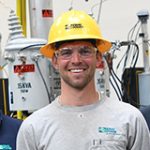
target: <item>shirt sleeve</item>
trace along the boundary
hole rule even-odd
[[[17,137],[17,141],[16,146],[17,144],[17,150],[37,150],[36,146],[36,142],[33,127],[32,129],[32,125],[27,122],[27,123],[24,121],[21,126],[18,133]]]
[[[130,128],[129,131],[129,145],[128,150],[150,150],[150,136],[148,127],[146,122],[143,116],[139,110],[138,112],[137,110],[136,115],[133,116],[131,123],[132,123]]]

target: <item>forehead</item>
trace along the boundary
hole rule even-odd
[[[66,42],[61,45],[60,44],[60,48],[68,47],[72,47],[85,46],[93,46],[91,42],[85,41],[75,41],[69,42],[71,41],[67,42]]]

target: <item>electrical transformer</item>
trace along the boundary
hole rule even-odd
[[[9,106],[11,111],[22,110],[35,110],[40,108],[50,103],[51,99],[49,86],[49,70],[47,60],[40,54],[39,50],[42,45],[46,44],[46,40],[40,39],[29,38],[25,38],[22,33],[22,29],[17,16],[12,11],[11,14],[9,18],[9,24],[11,32],[7,43],[5,49],[5,55],[4,57],[8,64],[7,64],[9,84]]]
[[[150,73],[149,72],[145,72],[140,74],[139,75],[139,95],[141,108],[144,107],[148,106],[149,104],[150,106],[150,90],[149,92],[150,88],[149,90],[150,84]]]
[[[50,0],[29,0],[29,13],[30,19],[31,33],[31,37],[33,37],[45,39],[47,40],[50,27],[53,21],[53,16],[52,5],[52,1]]]

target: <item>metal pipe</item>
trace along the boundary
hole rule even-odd
[[[26,0],[17,0],[17,4],[16,2],[17,6],[17,16],[19,17],[22,27],[24,36],[26,36]],[[22,115],[23,116],[21,111],[17,111],[17,117],[18,119],[22,119]]]
[[[17,0],[17,4],[16,2],[17,6],[17,16],[19,17],[21,25],[22,25],[23,33],[25,37],[26,35],[26,0]]]
[[[137,13],[138,17],[141,22],[141,29],[142,33],[140,35],[142,38],[143,52],[144,67],[144,71],[146,72],[150,72],[149,56],[149,51],[148,36],[147,23],[148,17],[149,19],[149,15],[148,11],[141,11]]]
[[[7,105],[6,92],[5,80],[3,78],[2,82],[3,94],[4,110],[4,114],[7,115],[8,114],[7,111]]]

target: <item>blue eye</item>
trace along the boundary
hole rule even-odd
[[[83,47],[79,49],[81,50],[79,52],[81,56],[88,56],[92,54],[93,52],[93,50],[91,48],[87,47]]]
[[[91,57],[96,51],[96,48],[87,46],[79,46],[81,47],[73,48],[63,48],[59,50],[55,51],[56,58],[57,57],[59,57],[63,59],[70,59],[73,55],[73,54],[75,51],[76,50],[80,56],[80,57],[84,59],[87,58]]]
[[[63,57],[67,57],[71,56],[73,52],[72,51],[71,49],[64,49],[60,51],[59,54],[59,55]]]

